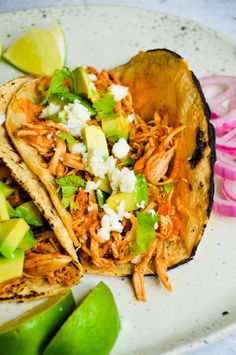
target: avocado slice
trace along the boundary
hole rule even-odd
[[[145,177],[141,174],[137,174],[136,177],[135,189],[131,193],[125,192],[120,193],[111,195],[107,200],[108,207],[116,211],[116,208],[120,205],[121,201],[125,201],[125,210],[129,212],[135,210],[139,208],[139,204],[143,204],[143,208],[147,205],[148,201],[148,188],[147,183]]]
[[[88,152],[92,150],[99,150],[102,154],[104,158],[104,159],[108,158],[109,154],[107,143],[105,135],[103,131],[99,126],[91,125],[90,126],[86,126],[83,131],[84,140],[87,148]]]
[[[43,225],[42,219],[40,213],[38,209],[35,205],[33,201],[31,199],[31,201],[24,203],[17,207],[15,210],[17,216],[24,219],[28,224],[38,227]]]
[[[119,115],[115,118],[107,119],[103,119],[102,122],[102,128],[107,138],[110,142],[115,142],[119,140],[119,138],[125,138],[127,141],[129,133],[130,125],[128,118],[122,115]]]
[[[0,258],[0,283],[10,280],[14,278],[21,277],[23,272],[24,252],[20,249],[16,249],[14,253],[13,254],[11,259],[8,259],[2,256]]]
[[[0,181],[0,191],[3,191],[5,198],[8,198],[15,190],[15,189],[6,184],[2,181]]]
[[[85,98],[85,99],[89,99],[92,103],[96,102],[99,98],[99,96],[95,86],[93,82],[89,77],[84,68],[80,66],[73,70],[74,78],[74,89],[75,93]]]
[[[29,230],[28,230],[21,241],[18,246],[18,248],[22,249],[24,251],[28,250],[34,247],[36,243],[35,244],[35,239],[34,234],[31,229]]]
[[[30,228],[28,224],[26,223],[24,219],[20,218],[15,218],[17,219],[11,219],[3,221],[0,224],[0,250],[1,254],[7,258],[13,258],[14,256],[14,252],[23,238],[26,233],[29,229]]]
[[[7,205],[7,203],[3,190],[0,190],[0,221],[8,220],[9,219],[9,215]]]
[[[99,189],[108,194],[111,194],[112,192],[112,190],[107,176],[106,176],[102,179],[98,177],[95,177],[95,181],[96,183],[99,179],[101,182],[99,186]]]
[[[13,218],[18,217],[17,213],[16,213],[14,208],[13,208],[9,202],[9,201],[6,200],[7,210],[8,210],[9,218]]]

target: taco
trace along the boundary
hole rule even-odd
[[[22,226],[27,229],[27,233],[17,245],[17,249],[11,249],[12,260],[3,255],[0,256],[0,302],[6,301],[12,302],[33,300],[54,295],[64,291],[79,281],[82,272],[82,268],[78,261],[73,245],[62,222],[53,206],[45,188],[36,175],[33,174],[13,149],[3,126],[0,126],[0,183],[1,205],[0,218],[4,222],[0,222],[1,232],[3,231],[2,225],[7,226],[7,233],[14,230],[14,239],[19,237],[18,229]],[[21,77],[10,82],[0,88],[0,116],[5,116],[7,106],[12,96],[23,84],[31,79],[27,77]],[[1,250],[3,246],[1,234]],[[3,211],[6,206],[8,211]],[[2,217],[2,213],[8,214]]]
[[[209,122],[210,112],[197,79],[180,56],[168,50],[162,49],[139,53],[126,64],[112,70],[98,72],[92,67],[79,67],[72,71],[67,68],[56,70],[52,77],[44,77],[25,83],[12,99],[7,111],[6,126],[9,136],[24,161],[45,186],[57,211],[66,227],[75,246],[79,248],[80,261],[86,272],[115,275],[133,275],[133,284],[138,300],[146,300],[143,275],[148,274],[157,274],[167,289],[172,290],[167,273],[168,269],[191,259],[200,240],[211,211],[213,192],[214,134]]]

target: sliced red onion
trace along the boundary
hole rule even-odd
[[[236,108],[224,116],[222,116],[213,120],[212,121],[213,126],[214,124],[216,135],[220,135],[228,132],[230,129],[235,128],[236,128]]]
[[[214,76],[203,78],[200,81],[203,91],[207,98],[208,103],[212,111],[212,124],[214,125],[216,134],[216,152],[217,160],[214,167],[216,186],[216,190],[214,198],[213,211],[222,215],[230,217],[236,217],[236,77],[228,76]]]
[[[215,119],[221,117],[215,112],[211,112],[211,119]]]
[[[232,181],[236,181],[236,164],[235,157],[232,156],[232,157],[225,154],[224,154],[218,150],[216,152],[217,160],[215,164],[214,169],[215,174]]]
[[[225,179],[222,184],[222,191],[225,197],[230,200],[236,203],[236,181],[230,181]]]
[[[236,77],[228,76],[213,76],[209,77],[200,79],[201,84],[209,105],[210,105],[211,109],[221,115],[226,115],[236,107]]]
[[[213,206],[213,210],[217,213],[228,217],[236,217],[236,203],[235,203],[232,201],[230,201],[215,197],[214,200]]]

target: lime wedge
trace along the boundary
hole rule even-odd
[[[0,326],[0,355],[8,355],[12,354],[17,355],[39,355],[60,327],[65,320],[72,312],[76,306],[73,295],[70,291],[68,294],[61,295],[50,298],[21,316]]]
[[[57,25],[51,25],[48,29],[42,28],[34,28],[25,33],[22,37],[9,47],[6,52],[3,53],[3,58],[11,64],[23,72],[46,75],[51,75],[55,69],[59,69],[65,64],[66,56],[66,46],[64,34],[61,26]]]
[[[109,354],[115,343],[120,330],[120,322],[118,313],[114,298],[109,288],[101,281],[89,294],[63,325],[49,344],[43,354],[46,355],[63,355],[67,354],[74,355],[102,355]]]

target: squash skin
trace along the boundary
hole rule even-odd
[[[168,49],[162,48],[160,49],[153,49],[146,52],[141,52],[127,63],[119,67],[114,70],[118,76],[122,84],[131,87],[131,93],[133,97],[134,106],[137,112],[146,120],[150,119],[158,106],[153,109],[154,100],[153,95],[158,100],[160,92],[160,87],[158,87],[158,80],[152,79],[155,73],[154,66],[157,65],[157,72],[161,78],[163,84],[163,78],[160,73],[161,66],[165,69],[165,61],[172,66],[178,65],[180,69],[176,71],[176,77],[179,75],[183,65],[185,73],[190,84],[190,90],[194,90],[195,99],[201,103],[198,108],[202,118],[203,126],[195,127],[195,135],[192,135],[192,140],[195,144],[192,156],[185,164],[189,164],[188,171],[196,169],[201,170],[201,163],[207,170],[203,184],[199,177],[199,184],[207,185],[204,191],[207,197],[203,202],[204,208],[200,206],[204,212],[200,215],[202,222],[197,233],[196,240],[191,242],[187,247],[187,254],[182,257],[176,258],[176,262],[170,262],[169,269],[180,265],[192,259],[195,254],[199,243],[203,234],[212,209],[214,190],[213,168],[215,161],[215,138],[214,129],[210,121],[211,113],[202,91],[200,84],[193,72],[188,69],[188,65],[180,55]],[[145,93],[145,85],[142,86],[145,75],[148,75],[146,79],[151,89]],[[174,107],[176,103],[173,98],[169,98],[169,103]],[[168,80],[175,80],[168,72]],[[140,78],[140,89],[137,83]],[[147,74],[140,75],[143,70]],[[149,110],[148,103],[153,110]],[[194,181],[194,188],[196,188],[196,181]],[[151,99],[148,102],[145,96]],[[186,91],[185,96],[190,94]],[[144,93],[142,98],[142,95],[142,89]],[[156,90],[155,95],[152,92]],[[163,97],[160,99],[164,102]],[[165,95],[169,95],[168,91]],[[171,110],[167,113],[171,114]],[[139,66],[139,73],[137,69]]]

